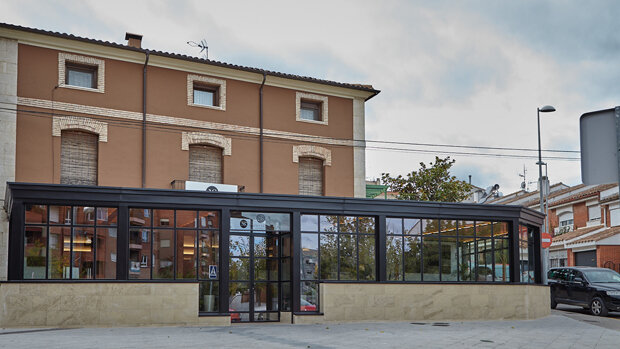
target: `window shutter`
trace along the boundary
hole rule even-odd
[[[62,131],[61,136],[61,173],[60,180],[61,184],[93,185],[97,185],[98,142],[98,135],[79,131]]]
[[[323,160],[311,158],[307,158],[299,157],[299,195],[306,195],[323,196]]]
[[[189,145],[189,180],[193,181],[213,183],[222,183],[222,149],[215,147],[203,145]]]

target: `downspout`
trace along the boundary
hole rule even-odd
[[[143,113],[142,124],[142,188],[146,188],[146,117],[147,95],[147,84],[146,86],[147,79],[147,67],[150,55],[149,50],[145,50],[145,57],[146,55],[145,62],[143,68],[143,85],[142,108]]]
[[[266,79],[266,74],[267,73],[263,72],[263,78],[262,82],[260,86],[259,94],[260,98],[259,107],[259,126],[260,130],[259,143],[259,147],[260,169],[259,175],[260,177],[260,193],[263,193],[263,180],[264,176],[263,171],[263,89]]]

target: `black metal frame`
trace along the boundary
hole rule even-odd
[[[518,225],[530,226],[534,238],[536,283],[540,283],[541,278],[540,261],[540,228],[544,218],[543,214],[521,206],[426,202],[329,197],[243,193],[223,193],[171,190],[27,183],[8,183],[5,195],[5,205],[10,221],[9,235],[8,282],[30,282],[23,279],[24,204],[118,207],[118,226],[117,246],[128,246],[129,225],[121,223],[129,221],[129,207],[204,210],[220,211],[220,285],[228,285],[228,259],[230,220],[230,211],[243,211],[288,213],[292,216],[291,237],[292,250],[291,263],[291,289],[292,313],[301,315],[299,294],[301,281],[298,270],[300,263],[301,214],[316,214],[350,216],[370,216],[375,218],[376,283],[387,282],[385,253],[386,231],[386,217],[494,221],[509,222],[510,283],[520,283]],[[84,280],[79,282],[172,282],[170,280],[128,280],[128,249],[117,249],[117,280]],[[228,314],[227,302],[221,301],[228,299],[228,287],[219,287],[220,314]],[[322,281],[327,282],[357,283],[359,281]],[[56,280],[53,282],[78,282],[77,280]],[[195,280],[176,280],[173,282],[199,282]],[[444,283],[470,283],[461,281]],[[38,283],[42,280],[31,280]]]

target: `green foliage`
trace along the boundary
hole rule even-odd
[[[382,181],[391,190],[399,193],[398,199],[403,200],[430,201],[447,202],[460,202],[468,196],[471,187],[468,183],[458,180],[455,176],[451,176],[449,172],[455,161],[447,157],[444,160],[436,156],[435,163],[430,162],[428,166],[421,161],[419,171],[413,171],[405,176],[399,175],[396,177],[391,177],[389,173],[382,173]]]

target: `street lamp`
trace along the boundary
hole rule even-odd
[[[553,106],[547,105],[537,109],[538,135],[538,150],[539,160],[537,163],[539,167],[539,190],[540,202],[539,209],[544,215],[545,211],[543,205],[543,194],[542,171],[542,164],[543,166],[541,151],[541,143],[540,120],[540,112],[546,113],[553,112],[557,111]],[[543,248],[542,251],[542,270],[543,274],[542,277],[543,285],[547,283],[548,256],[548,250]],[[547,232],[546,229],[546,223],[545,226],[545,232]]]

